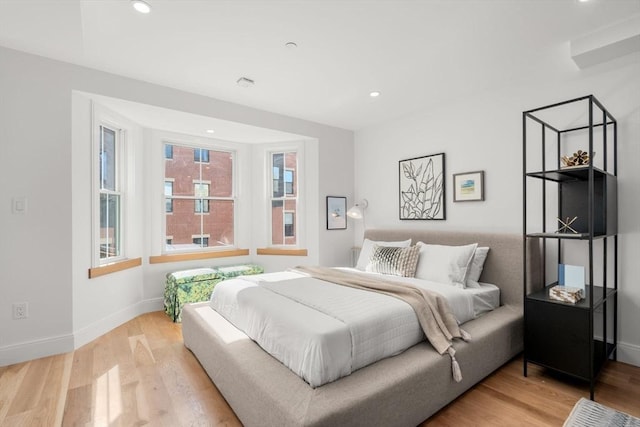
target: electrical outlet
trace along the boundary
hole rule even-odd
[[[14,303],[13,306],[13,319],[15,320],[22,319],[26,319],[28,316],[28,304],[27,302],[24,302],[20,303]]]

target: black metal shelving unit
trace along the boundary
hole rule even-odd
[[[544,272],[542,289],[528,293],[525,274],[525,338],[523,371],[526,377],[529,362],[590,382],[590,398],[594,400],[594,388],[599,372],[608,359],[616,357],[617,344],[618,290],[617,183],[617,121],[592,94],[523,112],[523,220],[524,260],[528,257],[526,240],[535,238],[541,241]],[[549,299],[548,289],[557,284],[557,278],[548,272],[547,267],[562,263],[568,249],[566,245],[571,239],[586,247],[588,261],[584,299],[574,304]],[[589,164],[584,166],[561,167],[561,156],[571,153],[565,150],[577,143],[583,145],[588,142]],[[572,225],[576,232],[562,233],[547,229],[549,220],[578,217]],[[537,208],[541,209],[540,224],[532,224],[530,213]],[[539,170],[529,170],[529,164],[538,159]],[[528,189],[533,181],[541,182],[532,194]],[[557,260],[547,255],[555,244]],[[603,250],[594,255],[596,241]],[[597,255],[598,275],[594,272]],[[571,123],[565,126],[557,125],[563,121]]]

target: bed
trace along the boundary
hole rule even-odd
[[[500,307],[464,324],[464,328],[473,338],[468,342],[455,340],[456,358],[464,375],[461,382],[453,381],[451,374],[451,360],[438,354],[428,342],[421,342],[395,356],[380,360],[335,381],[314,388],[269,354],[205,303],[186,305],[183,314],[183,334],[185,346],[192,351],[244,425],[249,426],[360,426],[382,425],[416,426],[520,352],[522,348],[524,266],[522,260],[522,236],[518,235],[402,230],[367,230],[365,237],[377,241],[395,241],[409,239],[443,245],[461,245],[476,243],[491,248],[483,269],[481,281],[496,284],[500,289]],[[541,286],[538,247],[536,240],[529,240],[531,258],[527,262],[527,287],[532,290]]]

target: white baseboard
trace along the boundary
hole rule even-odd
[[[90,342],[120,325],[142,314],[163,309],[163,297],[141,301],[95,322],[71,334],[51,337],[0,347],[0,366],[4,366],[53,355],[69,352]]]
[[[68,352],[73,350],[74,339],[72,334],[44,338],[31,341],[4,346],[0,348],[0,366],[5,366],[39,358]]]
[[[155,298],[153,299],[141,301],[97,321],[81,329],[74,332],[74,348],[76,349],[88,343],[110,331],[124,323],[144,313],[161,310],[164,303],[162,298]]]
[[[640,367],[640,346],[628,343],[619,342],[617,348],[617,360],[626,363],[636,366]]]

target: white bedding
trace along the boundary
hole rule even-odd
[[[423,340],[424,336],[413,309],[401,300],[381,294],[346,287],[314,279],[293,271],[241,277],[220,282],[213,290],[210,306],[255,341],[264,349],[314,387],[330,382],[383,358],[397,354]],[[492,285],[484,285],[478,289],[463,289],[418,279],[396,278],[443,294],[459,322],[463,323],[499,305],[499,289]],[[388,281],[395,277],[382,276]]]

